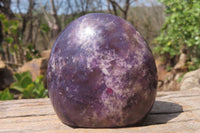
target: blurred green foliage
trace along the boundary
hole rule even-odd
[[[49,24],[41,24],[40,28],[43,33],[48,34],[50,30],[50,29],[48,25]]]
[[[35,58],[39,58],[40,57],[39,52],[39,51],[34,48],[33,44],[29,43],[26,47],[26,60],[29,61]]]
[[[197,69],[200,68],[200,58],[193,58],[192,61],[188,61],[187,63],[189,71],[192,71]]]
[[[196,59],[200,58],[200,51],[199,53],[200,47],[200,1],[198,0],[160,0],[160,2],[166,5],[166,7],[165,12],[167,17],[165,18],[165,22],[162,28],[160,36],[155,39],[157,40],[155,40],[158,45],[154,49],[156,53],[158,53],[163,56],[166,60],[169,60],[173,58],[177,55],[180,55],[180,52],[182,48],[186,48],[187,50],[188,61],[189,67],[189,70],[197,69],[200,65],[200,61]]]
[[[12,100],[13,98],[13,93],[12,95],[7,87],[4,91],[0,91],[0,100]]]
[[[20,97],[17,98],[26,98],[24,99],[33,98],[47,98],[47,90],[44,86],[43,80],[43,76],[41,75],[37,77],[35,81],[33,81],[31,75],[29,71],[21,73],[15,73],[14,76],[15,82],[11,84],[10,88],[6,88],[4,91],[0,91],[0,100],[10,100],[14,99],[14,95],[9,91],[11,90],[15,90],[19,92],[20,93]]]
[[[14,54],[14,53],[18,55],[17,57],[19,57],[21,56],[22,58],[18,60],[24,59],[24,52],[25,54],[25,60],[28,61],[32,60],[34,58],[39,57],[38,51],[34,49],[33,45],[31,44],[26,45],[26,44],[23,43],[23,37],[21,33],[19,27],[20,29],[20,22],[17,20],[8,20],[5,16],[5,15],[0,13],[0,21],[2,22],[3,30],[4,40],[5,42],[4,47],[8,47],[9,49],[9,53],[7,54]],[[1,48],[0,49],[3,49],[3,45],[0,45]],[[5,46],[6,45],[8,46]]]
[[[43,76],[41,75],[37,77],[35,81],[33,81],[31,75],[29,71],[21,73],[15,73],[14,75],[14,79],[16,80],[15,82],[11,84],[10,88],[18,91],[22,94],[22,98],[43,98],[47,97],[47,90],[44,86],[43,80]]]

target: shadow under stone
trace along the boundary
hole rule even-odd
[[[162,124],[166,123],[171,120],[175,118],[181,113],[183,112],[183,109],[181,105],[175,103],[162,101],[155,101],[155,102],[151,111],[146,117],[144,120],[137,124],[137,126],[145,126],[149,125]]]

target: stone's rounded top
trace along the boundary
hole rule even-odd
[[[150,49],[142,37],[131,24],[121,18],[109,14],[101,13],[94,13],[92,14],[88,14],[77,19],[70,23],[59,36],[54,45],[51,54],[48,65],[48,72],[47,76],[49,95],[55,110],[62,122],[68,125],[78,127],[120,127],[128,125],[132,125],[141,120],[150,110],[154,102],[156,94],[157,78],[157,72],[153,56]]]
[[[139,43],[144,44],[142,45],[147,45],[143,38],[129,22],[119,17],[110,14],[102,13],[90,13],[92,14],[87,14],[71,22],[63,31],[56,41],[53,47],[52,52],[54,52],[54,47],[60,42],[63,44],[65,44],[61,42],[67,42],[68,45],[75,43],[79,44],[81,48],[96,47],[90,43],[91,39],[94,43],[92,44],[106,41],[108,40],[107,38],[109,34],[110,38],[108,38],[114,40],[117,42],[121,42],[128,39],[132,38]],[[118,33],[122,33],[119,37]],[[125,34],[124,30],[125,31],[127,32]],[[69,40],[70,37],[70,42]]]

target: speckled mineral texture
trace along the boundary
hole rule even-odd
[[[141,36],[131,24],[120,18],[112,15],[100,13],[93,13],[80,17],[67,26],[65,30],[60,35],[53,46],[48,65],[48,88],[50,97],[54,108],[58,116],[62,122],[70,126],[77,127],[120,127],[129,125],[133,125],[144,117],[150,110],[155,100],[157,81],[157,72],[153,56],[149,47]]]

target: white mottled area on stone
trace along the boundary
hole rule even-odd
[[[99,47],[95,45],[98,41],[101,42],[102,42],[102,38],[100,35],[97,39],[96,36],[101,34],[101,30],[96,30],[98,27],[98,25],[90,25],[90,24],[85,22],[85,20],[83,20],[80,25],[79,28],[77,35],[77,38],[80,40],[77,40],[77,43],[79,43],[80,47],[87,50],[87,51],[91,51],[97,49],[96,47]],[[93,40],[93,43],[91,43],[91,40]]]

